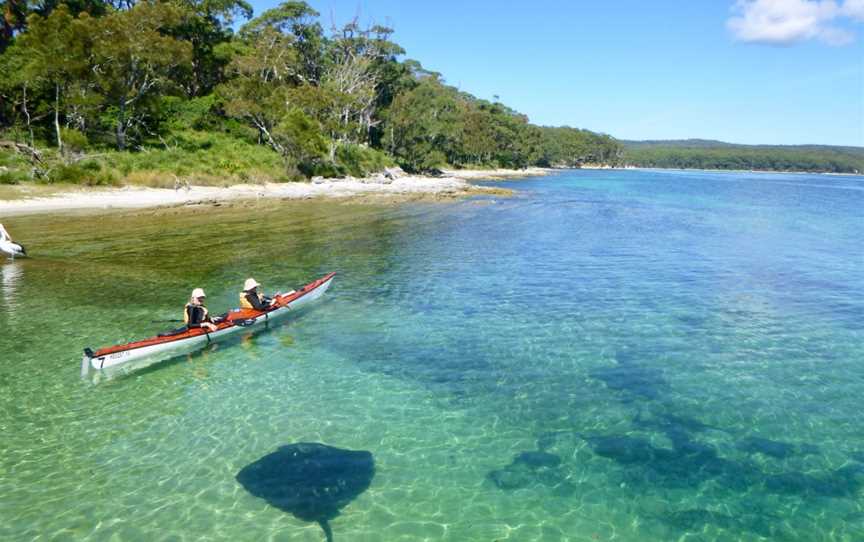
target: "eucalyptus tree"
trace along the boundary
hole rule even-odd
[[[186,41],[180,40],[170,35],[170,31],[183,23],[188,13],[181,5],[169,2],[141,2],[126,10],[114,11],[96,20],[92,30],[92,41],[91,60],[95,91],[103,99],[103,106],[114,126],[116,146],[118,150],[126,150],[128,130],[146,128],[148,102],[157,95],[171,92],[176,72],[191,68],[192,46]]]
[[[333,116],[328,113],[339,98],[318,85],[317,78],[322,69],[323,55],[316,51],[323,44],[319,27],[309,19],[318,14],[303,2],[287,2],[265,12],[242,27],[237,40],[222,50],[232,57],[226,71],[228,80],[217,88],[227,115],[248,121],[258,132],[259,143],[265,143],[281,155],[290,174],[301,172],[308,175],[320,164],[328,143],[321,124]]]
[[[334,29],[328,48],[328,60],[320,85],[339,101],[335,109],[336,119],[326,119],[326,123],[336,128],[330,132],[331,143],[330,154],[332,158],[339,143],[365,143],[369,141],[371,131],[380,121],[376,116],[382,82],[388,74],[386,69],[405,51],[389,39],[393,32],[392,28],[376,25],[367,28],[361,27],[355,19],[339,29]]]
[[[67,91],[73,82],[86,76],[88,71],[87,52],[90,42],[89,30],[92,20],[85,12],[76,19],[65,5],[61,5],[45,17],[35,14],[28,16],[28,30],[19,36],[11,49],[3,55],[11,59],[19,58],[19,69],[10,75],[10,80],[20,88],[24,96],[23,105],[29,124],[30,114],[26,97],[27,92],[42,89],[51,93],[50,107],[53,113],[53,123],[56,145],[62,153],[63,143],[61,132],[61,121]]]
[[[187,13],[179,25],[172,29],[171,34],[178,39],[188,42],[192,48],[191,70],[188,78],[178,78],[178,82],[183,88],[187,96],[202,96],[210,93],[224,79],[224,69],[230,58],[219,54],[219,47],[231,41],[234,36],[231,26],[239,19],[248,20],[252,18],[253,10],[251,5],[244,0],[182,0]]]
[[[289,89],[302,81],[300,64],[297,51],[294,46],[296,38],[291,34],[284,31],[291,18],[291,13],[283,10],[281,6],[265,12],[242,27],[237,41],[221,49],[223,54],[232,58],[226,69],[227,81],[218,87],[217,91],[223,102],[227,115],[247,121],[258,131],[259,143],[265,143],[284,156],[288,149],[273,135],[274,128],[289,110]]]
[[[320,14],[305,2],[299,1],[288,1],[280,4],[275,8],[268,10],[244,27],[244,31],[253,33],[259,31],[263,28],[274,30],[291,37],[291,44],[297,55],[298,68],[296,72],[296,77],[300,83],[316,85],[320,82],[321,74],[324,68],[326,48],[326,40],[323,34],[323,30],[317,18]]]
[[[13,43],[15,36],[21,34],[26,31],[29,15],[34,14],[46,17],[63,4],[72,15],[76,16],[80,13],[85,12],[92,16],[103,16],[111,6],[110,2],[103,0],[39,0],[35,1],[21,0],[0,0],[0,54]]]
[[[461,120],[460,101],[456,90],[443,84],[437,77],[430,77],[419,81],[418,85],[410,91],[397,95],[388,111],[383,141],[385,148],[405,168],[410,171],[425,171],[448,164],[448,157],[456,154],[454,150],[459,142]]]

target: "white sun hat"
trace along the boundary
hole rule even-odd
[[[196,299],[199,298],[206,297],[206,295],[203,289],[201,288],[195,288],[192,293],[191,297]]]
[[[261,285],[253,278],[247,278],[244,284],[244,291],[249,291]]]

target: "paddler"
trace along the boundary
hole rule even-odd
[[[196,328],[203,328],[211,332],[216,331],[217,327],[212,319],[210,318],[208,310],[205,305],[206,295],[202,288],[195,288],[191,295],[189,303],[186,304],[184,311],[184,322],[189,329]]]
[[[273,299],[265,296],[259,290],[260,284],[253,278],[247,278],[244,284],[243,290],[240,294],[240,307],[246,309],[252,309],[260,311],[266,310],[272,306],[274,301]]]

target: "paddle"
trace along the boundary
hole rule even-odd
[[[164,320],[152,320],[151,322],[155,324],[158,323],[183,323],[183,320],[177,319],[168,319]]]

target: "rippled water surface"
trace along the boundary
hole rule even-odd
[[[203,208],[2,220],[34,257],[0,266],[0,538],[16,540],[325,540],[407,541],[580,540],[864,540],[864,177],[641,171],[580,171],[509,183],[516,197],[388,206],[323,203],[253,203],[237,208]],[[325,300],[271,329],[111,380],[80,380],[80,350],[149,336],[167,327],[151,321],[177,318],[192,287],[204,287],[213,312],[234,306],[241,281],[251,274],[271,290],[298,286],[331,270],[339,273]]]

